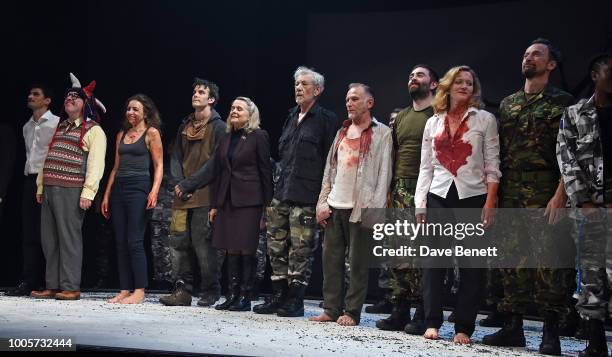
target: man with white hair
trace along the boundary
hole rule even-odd
[[[315,233],[317,228],[315,209],[322,180],[327,155],[339,125],[336,115],[318,104],[318,100],[324,89],[324,76],[307,67],[298,67],[294,74],[294,86],[296,106],[290,110],[284,124],[279,142],[280,174],[273,201],[267,211],[268,226],[267,231],[268,253],[272,268],[273,297],[268,302],[254,306],[253,311],[262,314],[274,314],[285,317],[304,316],[303,296],[310,279],[313,253],[316,245]]]

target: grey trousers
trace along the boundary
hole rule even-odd
[[[80,291],[83,248],[82,239],[82,227],[85,211],[80,208],[79,203],[82,188],[69,188],[57,186],[44,186],[43,198],[41,210],[41,243],[46,262],[46,288],[70,291]]]
[[[351,316],[359,325],[362,306],[366,297],[368,285],[369,260],[370,244],[372,234],[371,230],[363,228],[360,224],[348,222],[352,209],[332,209],[333,211],[325,230],[325,237],[323,243],[323,284],[324,312],[335,321],[343,312],[343,305],[345,314]],[[347,259],[350,267],[348,272],[349,278],[349,286],[345,288],[345,263]]]

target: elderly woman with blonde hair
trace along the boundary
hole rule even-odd
[[[227,123],[227,134],[221,138],[213,157],[214,177],[208,178],[213,181],[211,196],[211,209],[209,213],[209,221],[214,224],[213,243],[214,248],[225,250],[228,254],[227,263],[229,275],[229,290],[228,297],[224,303],[218,304],[215,308],[220,310],[241,311],[250,311],[251,307],[250,297],[255,254],[258,243],[259,229],[264,207],[272,200],[273,190],[269,140],[267,132],[259,128],[260,121],[258,108],[252,100],[246,97],[238,97],[233,101]],[[209,183],[203,181],[202,186]]]

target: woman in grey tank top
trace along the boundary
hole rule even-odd
[[[122,130],[117,134],[115,160],[114,165],[109,177],[101,208],[105,219],[112,218],[117,248],[117,257],[120,287],[120,292],[107,302],[127,304],[143,302],[148,279],[146,258],[144,247],[144,238],[147,222],[146,210],[155,208],[163,174],[163,149],[159,130],[160,118],[157,108],[151,99],[143,94],[137,94],[127,99],[125,118]],[[154,174],[152,183],[150,172],[151,161],[153,162]]]

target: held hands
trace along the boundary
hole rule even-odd
[[[316,214],[316,219],[319,224],[322,228],[325,228],[327,224],[327,220],[331,215],[332,211],[328,206],[325,208],[321,209],[317,209]]]
[[[544,214],[545,217],[548,217],[548,224],[553,225],[559,222],[564,216],[565,210],[564,210],[567,198],[562,195],[556,193],[550,200],[547,205]]]
[[[90,208],[92,203],[92,201],[88,199],[81,197],[80,200],[79,205],[81,209],[86,210]]]
[[[110,218],[109,205],[109,199],[106,195],[101,203],[101,207],[100,207],[102,215],[108,220]]]
[[[217,209],[213,208],[209,210],[208,215],[208,219],[210,223],[213,223],[217,214]]]
[[[491,203],[487,201],[483,207],[481,214],[481,221],[483,224],[483,228],[486,229],[490,227],[494,224],[495,220],[496,212],[496,205],[495,203]]]
[[[42,202],[42,196],[43,198],[42,194],[37,194],[35,195],[36,197],[36,202],[39,204],[43,203]]]
[[[147,199],[147,203],[146,210],[155,208],[156,204],[157,204],[158,192],[151,191],[148,195]]]

